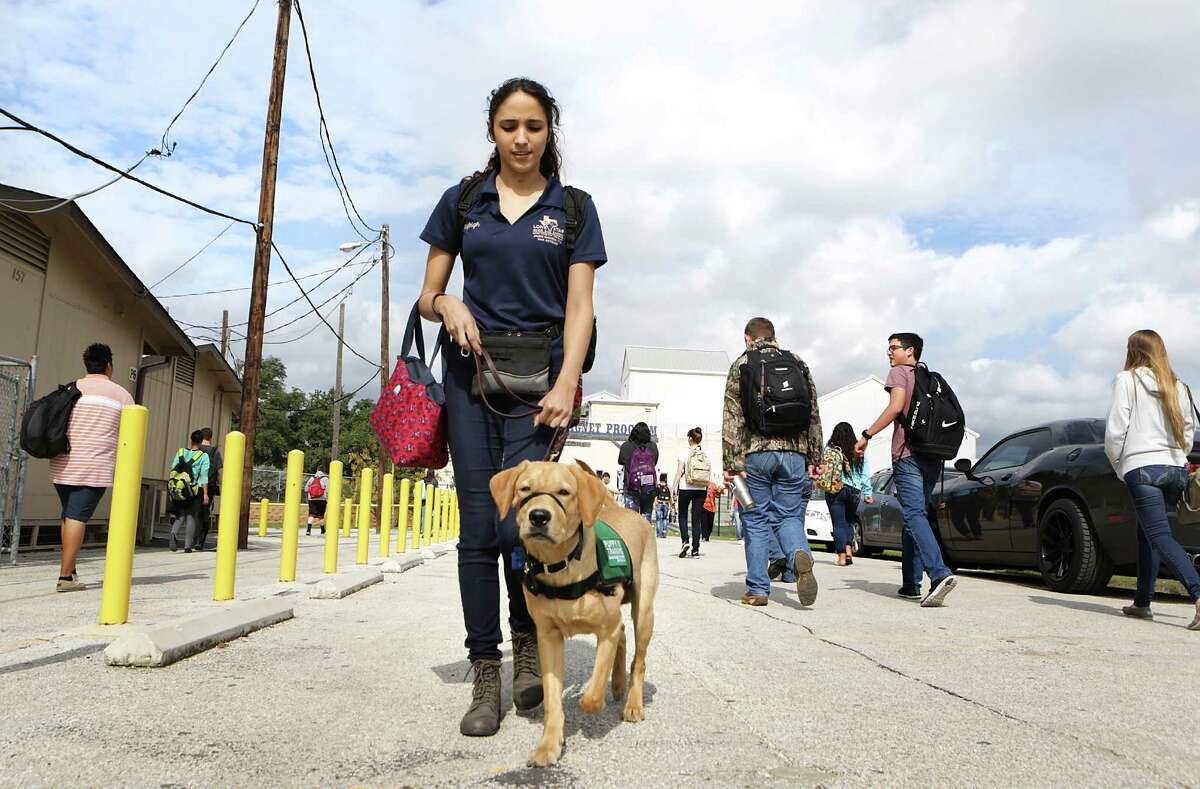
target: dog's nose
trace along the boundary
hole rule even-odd
[[[528,519],[532,525],[543,528],[548,525],[552,517],[549,510],[542,508],[532,509],[528,514]]]

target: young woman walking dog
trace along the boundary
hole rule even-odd
[[[1200,576],[1182,546],[1174,539],[1168,518],[1190,481],[1186,470],[1187,454],[1192,446],[1199,416],[1189,388],[1174,375],[1163,340],[1152,330],[1138,330],[1128,338],[1125,368],[1116,377],[1105,433],[1105,450],[1116,472],[1129,488],[1136,510],[1138,550],[1136,594],[1132,605],[1122,608],[1125,615],[1140,619],[1153,619],[1151,608],[1160,561],[1165,561],[1176,579],[1184,585],[1196,606],[1195,617],[1187,628],[1200,631]]]
[[[475,676],[472,700],[459,728],[464,735],[487,736],[498,731],[501,714],[499,561],[503,562],[513,646],[513,705],[520,710],[535,708],[543,700],[536,632],[521,587],[521,560],[513,517],[500,519],[488,486],[492,475],[528,460],[542,460],[571,417],[576,393],[594,335],[592,294],[595,270],[607,260],[597,212],[588,194],[560,183],[561,157],[558,144],[560,107],[543,85],[525,78],[508,80],[489,95],[486,137],[495,144],[485,169],[446,190],[420,237],[430,245],[419,307],[422,317],[441,322],[453,342],[442,349],[448,439],[462,515],[458,551],[460,594],[467,634],[465,643]],[[445,292],[457,256],[462,258],[464,279],[462,298]],[[498,368],[485,375],[477,365],[488,348]],[[538,406],[530,409],[509,395],[512,391]],[[492,380],[510,382],[500,391],[488,392]],[[505,370],[505,358],[520,365]]]

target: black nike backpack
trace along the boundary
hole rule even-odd
[[[796,436],[807,431],[811,423],[811,399],[810,378],[807,366],[789,351],[768,347],[747,352],[746,361],[740,366],[740,398],[747,424],[754,434],[772,437]]]
[[[21,448],[34,458],[47,459],[71,452],[68,431],[69,419],[75,405],[82,394],[73,380],[72,382],[58,386],[56,390],[32,402],[22,418],[20,441]]]
[[[923,457],[945,460],[956,458],[965,434],[965,415],[955,394],[949,385],[939,373],[932,371],[923,363],[917,363],[914,370],[915,382],[909,409],[903,417],[907,443],[913,454]]]

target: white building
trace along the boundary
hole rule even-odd
[[[849,422],[857,436],[872,423],[889,403],[889,397],[884,388],[884,381],[873,375],[821,396],[818,400],[824,436],[827,440],[834,426],[841,421]],[[893,428],[889,425],[870,441],[866,456],[867,465],[872,472],[891,466],[890,450]],[[977,457],[977,445],[978,433],[967,427],[959,456],[975,461]]]

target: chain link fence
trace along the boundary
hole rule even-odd
[[[35,382],[36,356],[30,361],[0,356],[0,557],[7,557],[11,564],[15,564],[19,553],[21,532],[21,505],[27,456],[20,446],[20,433],[22,417],[31,400]]]

